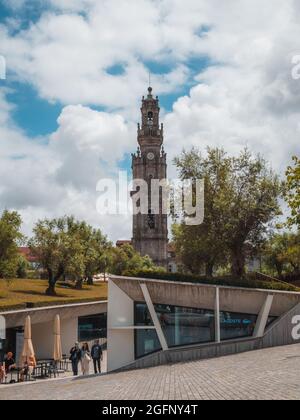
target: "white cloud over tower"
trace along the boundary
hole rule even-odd
[[[114,175],[125,155],[135,150],[136,133],[135,126],[139,116],[139,101],[146,88],[149,62],[161,69],[161,73],[151,76],[156,94],[176,94],[180,88],[192,85],[189,95],[180,97],[175,103],[172,111],[163,111],[166,128],[166,147],[170,160],[185,147],[222,146],[231,153],[236,153],[245,146],[264,155],[281,174],[290,161],[292,154],[299,153],[300,123],[300,81],[292,80],[292,55],[300,54],[299,3],[293,0],[246,0],[221,2],[216,0],[61,0],[48,0],[44,11],[36,22],[23,26],[22,17],[11,19],[0,25],[0,52],[6,57],[10,77],[32,85],[43,100],[61,103],[63,107],[58,130],[47,138],[30,139],[12,121],[11,106],[2,90],[0,97],[1,184],[0,189],[1,207],[18,208],[25,217],[28,232],[34,220],[39,217],[71,213],[103,226],[104,230],[114,238],[130,236],[130,222],[120,218],[100,220],[95,210],[97,177]],[[209,67],[195,75],[195,64],[192,69],[191,63],[208,56]],[[21,11],[29,1],[9,3]],[[101,112],[90,107],[101,107]]]

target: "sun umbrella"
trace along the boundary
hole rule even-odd
[[[30,316],[27,316],[25,323],[24,336],[24,341],[23,348],[21,356],[21,365],[23,365],[31,360],[35,360],[35,354],[32,342],[31,325],[31,320]]]
[[[61,331],[60,316],[58,315],[56,315],[54,323],[54,350],[53,357],[54,361],[61,361],[62,359],[62,350],[61,335]]]

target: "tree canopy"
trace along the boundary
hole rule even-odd
[[[203,225],[196,227],[181,225],[175,232],[175,244],[181,255],[185,254],[190,261],[199,261],[199,266],[205,262],[208,272],[212,272],[210,265],[216,266],[228,259],[231,265],[232,274],[237,277],[244,276],[245,270],[246,256],[258,250],[264,241],[268,226],[280,213],[279,198],[282,191],[282,183],[269,167],[266,161],[259,156],[254,156],[246,149],[236,157],[230,157],[221,149],[208,148],[205,158],[196,148],[189,152],[184,152],[174,161],[182,179],[204,179],[205,187],[205,219]]]
[[[148,256],[143,257],[138,253],[134,249],[131,245],[126,244],[119,248],[113,248],[110,254],[110,262],[109,269],[111,274],[120,275],[129,275],[134,272],[151,271],[155,271],[156,267],[152,261]]]
[[[274,273],[280,277],[285,274],[300,274],[300,233],[283,232],[275,234],[269,239],[263,251],[263,256],[264,262],[269,270]]]
[[[291,226],[296,225],[300,230],[300,159],[296,157],[293,158],[294,166],[288,167],[286,174],[287,178],[286,187],[286,198],[289,206],[291,210],[291,214],[288,220],[288,224],[291,228]]]
[[[47,271],[49,284],[46,293],[50,295],[55,295],[55,286],[58,280],[63,276],[75,281],[78,288],[82,286],[83,279],[87,278],[91,281],[94,275],[98,273],[101,268],[101,259],[106,250],[110,245],[107,239],[100,230],[94,229],[85,222],[76,221],[73,217],[66,216],[58,219],[38,221],[34,229],[34,235],[29,244],[33,254],[37,256],[42,267]]]
[[[15,276],[18,266],[19,261],[19,257],[18,247],[21,243],[24,238],[20,230],[22,222],[20,215],[16,212],[4,211],[0,219],[0,278],[10,278]]]

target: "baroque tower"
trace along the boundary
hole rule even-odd
[[[159,212],[153,212],[151,202],[151,188],[152,180],[165,180],[167,177],[167,171],[166,154],[163,147],[163,124],[160,125],[159,117],[160,111],[158,97],[154,98],[152,94],[152,88],[149,86],[147,98],[143,97],[141,110],[142,118],[142,123],[138,125],[138,142],[139,146],[136,154],[132,154],[132,162],[133,180],[143,180],[147,182],[148,186],[148,213],[133,215],[133,248],[143,256],[147,255],[159,266],[167,268],[168,224],[168,218],[167,214],[163,214],[162,207],[162,190],[159,191]],[[136,194],[137,190],[131,194]]]

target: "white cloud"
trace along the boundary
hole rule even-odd
[[[61,101],[65,106],[59,119],[59,129],[50,136],[46,145],[40,139],[28,139],[10,119],[11,107],[2,93],[0,97],[1,184],[0,189],[1,206],[19,208],[24,216],[28,230],[35,218],[72,213],[104,228],[114,239],[130,237],[131,222],[122,218],[99,217],[96,212],[96,182],[99,177],[115,174],[124,155],[135,150],[137,120],[140,95],[144,94],[148,78],[147,63],[153,61],[167,67],[166,71],[152,77],[155,94],[173,93],[191,79],[190,58],[208,56],[214,65],[197,75],[189,95],[178,99],[170,113],[163,112],[166,129],[166,148],[170,160],[185,147],[222,146],[231,153],[236,153],[245,146],[264,155],[277,171],[283,172],[293,154],[299,153],[300,119],[300,83],[291,78],[291,56],[300,53],[299,3],[293,0],[246,0],[221,2],[215,0],[48,0],[53,9],[47,9],[36,23],[16,32],[17,21],[0,26],[0,52],[6,56],[10,74],[34,86],[41,97],[49,101]],[[118,64],[124,68],[123,74],[111,75],[107,69]],[[89,105],[102,105],[106,112],[93,111]],[[210,29],[201,34],[200,28]],[[174,168],[170,167],[170,173],[174,174]]]
[[[0,127],[1,150],[0,163],[0,208],[17,209],[21,214],[24,221],[24,231],[29,235],[33,225],[38,219],[46,217],[57,217],[67,214],[73,214],[77,217],[102,228],[104,232],[115,238],[122,234],[127,235],[129,223],[126,217],[119,217],[99,216],[96,210],[96,203],[98,196],[96,189],[97,181],[104,177],[117,178],[118,163],[123,157],[125,152],[134,146],[134,137],[131,125],[126,123],[122,116],[98,112],[81,106],[71,106],[64,109],[58,121],[59,127],[57,131],[51,135],[48,142],[29,139],[14,125],[10,118],[10,108],[2,95],[0,102],[0,121],[5,122]],[[118,140],[115,144],[114,139]]]

